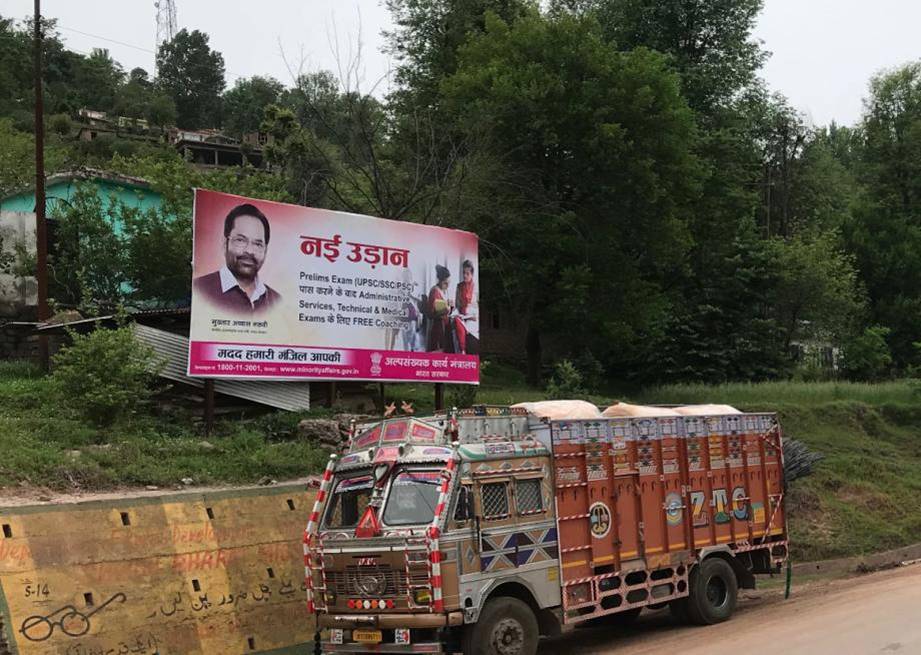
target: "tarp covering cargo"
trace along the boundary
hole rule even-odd
[[[672,409],[662,407],[638,405],[620,402],[607,407],[602,414],[605,417],[645,417],[676,416],[680,414]]]
[[[540,418],[544,418],[553,420],[560,419],[585,419],[600,418],[601,414],[596,406],[585,401],[577,400],[557,400],[553,401],[525,402],[511,406],[517,408],[524,408],[528,413]]]

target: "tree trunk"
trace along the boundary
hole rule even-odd
[[[531,323],[528,327],[526,336],[527,370],[527,382],[533,386],[540,386],[541,382],[541,347],[539,330]]]

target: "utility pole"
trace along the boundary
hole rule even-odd
[[[43,46],[42,41],[40,0],[34,0],[34,73],[35,95],[34,121],[36,178],[35,183],[36,249],[37,270],[36,271],[38,300],[37,315],[38,322],[42,323],[50,317],[48,301],[47,252],[47,237],[44,157],[44,129],[42,55]],[[38,342],[40,364],[43,370],[49,370],[49,347],[47,334],[40,334]]]

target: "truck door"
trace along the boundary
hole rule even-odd
[[[479,523],[478,538],[480,569],[481,573],[491,573],[517,567],[516,558],[517,541],[516,536],[516,522],[513,514],[510,494],[511,476],[494,477],[489,476],[478,479],[475,488],[476,507]]]

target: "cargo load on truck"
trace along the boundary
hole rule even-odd
[[[429,652],[501,655],[534,655],[539,635],[557,634],[570,626],[602,617],[635,618],[644,608],[669,606],[677,617],[705,625],[729,619],[740,587],[753,588],[756,574],[777,572],[787,557],[781,430],[774,413],[742,413],[724,406],[672,408],[618,408],[629,415],[606,416],[577,402],[500,407],[481,406],[437,416],[389,418],[356,428],[346,455],[331,458],[305,536],[306,582],[322,633],[321,652]]]

